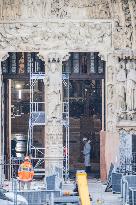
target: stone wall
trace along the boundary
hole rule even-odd
[[[78,0],[60,0],[56,1],[50,0],[51,1],[45,0],[13,0],[11,1],[1,0],[0,5],[0,18],[1,22],[40,22],[47,21],[50,19],[57,19],[69,21],[70,20],[79,20],[102,19],[111,19],[113,22],[113,38],[114,48],[118,49],[123,48],[130,48],[135,49],[136,45],[136,4],[135,0],[114,0],[116,1],[108,0],[88,0],[84,1]]]

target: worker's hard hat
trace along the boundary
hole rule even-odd
[[[30,160],[30,157],[29,156],[25,156],[24,160]]]
[[[87,137],[86,139],[84,136],[83,141],[87,141]]]

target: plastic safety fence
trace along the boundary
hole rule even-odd
[[[28,202],[28,205],[45,205],[45,203],[49,203],[51,199],[53,193],[53,197],[55,198],[60,196],[60,192],[59,191],[55,191],[39,190],[27,190],[25,191],[19,191],[16,193],[24,197],[25,197]]]
[[[121,193],[123,200],[123,204],[129,203],[129,200],[131,200],[132,196],[129,195],[132,195],[132,191],[130,190],[131,188],[136,189],[136,175],[126,175],[128,176],[123,176],[121,182]],[[136,205],[136,203],[134,204]]]
[[[121,182],[122,174],[120,173],[113,172],[112,175],[111,179],[112,181],[112,192],[115,193],[121,193]]]
[[[134,188],[135,187],[130,187],[129,190],[129,205],[136,205],[136,187]]]

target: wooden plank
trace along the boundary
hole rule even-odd
[[[81,205],[91,205],[91,203],[89,195],[89,191],[87,179],[87,175],[86,172],[80,171],[81,172],[77,172],[76,176],[78,187],[79,194],[81,202]]]

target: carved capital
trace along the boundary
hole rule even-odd
[[[0,61],[4,61],[5,60],[9,57],[9,54],[6,52],[2,52],[4,51],[0,52]]]
[[[42,52],[40,51],[37,55],[39,59],[43,60],[41,61],[46,61],[47,60],[46,57],[46,52]]]
[[[9,57],[9,54],[6,52],[0,52],[0,75],[2,75],[2,73],[1,62],[5,60]]]
[[[102,51],[100,52],[99,52],[98,56],[102,59],[100,60],[107,61],[107,53]]]
[[[136,49],[132,50],[133,49],[129,49],[127,50],[126,48],[125,50],[121,50],[115,51],[114,56],[115,56],[121,59],[136,59]]]
[[[62,61],[66,61],[68,60],[70,55],[69,53],[64,51],[65,52],[59,52],[61,51],[55,52],[51,52],[41,51],[37,54],[39,58],[47,63],[47,62],[50,63],[61,63]]]

